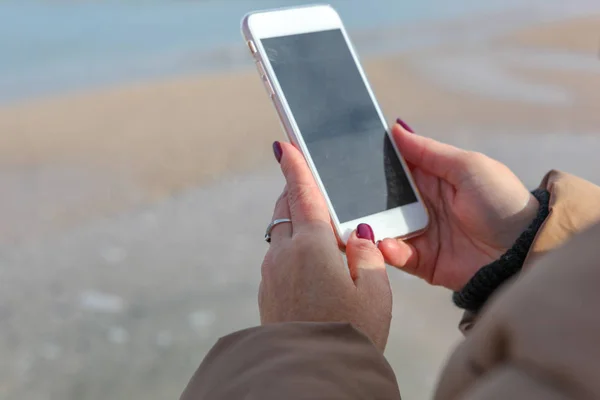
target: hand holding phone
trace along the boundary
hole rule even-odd
[[[545,217],[538,196],[546,197],[544,213],[548,213],[548,194],[538,190],[533,195],[507,166],[480,153],[471,152],[407,131],[400,123],[393,126],[392,134],[411,166],[414,178],[424,198],[432,211],[429,229],[423,235],[407,241],[388,239],[381,241],[378,246],[388,264],[420,277],[435,285],[440,285],[455,291],[460,291],[481,267],[496,261],[515,245],[521,235],[537,219],[540,225]],[[522,263],[524,245],[521,241],[516,252],[508,259],[510,263]]]
[[[272,216],[272,220],[289,219],[291,223],[283,224],[273,231],[272,241],[263,261],[259,294],[259,307],[262,324],[268,324],[295,321],[328,322],[350,322],[368,336],[382,352],[389,334],[392,304],[392,295],[383,256],[369,236],[361,237],[358,231],[349,238],[346,248],[346,264],[341,256],[336,239],[332,234],[329,211],[303,156],[294,146],[288,143],[280,143],[279,151],[276,155],[286,182],[285,190],[279,198]]]
[[[303,154],[314,178],[327,203],[332,223],[339,239],[345,244],[354,229],[361,223],[370,224],[377,239],[415,236],[425,231],[429,222],[427,211],[405,163],[389,135],[389,130],[340,18],[331,6],[310,6],[251,13],[243,19],[242,30],[268,93],[274,104],[286,133],[290,140]]]

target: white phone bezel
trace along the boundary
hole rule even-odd
[[[265,73],[264,79],[278,112],[283,126],[290,140],[303,154],[316,182],[325,198],[336,233],[345,245],[352,231],[361,223],[370,224],[377,240],[388,238],[408,238],[422,233],[428,227],[429,219],[426,207],[403,158],[392,139],[393,145],[418,201],[410,204],[342,223],[339,220],[300,132],[282,89],[267,56],[261,40],[268,38],[336,29],[340,29],[343,35],[384,127],[388,126],[344,26],[337,12],[330,5],[316,5],[254,12],[245,16],[242,22],[242,32],[257,62],[261,62]],[[388,136],[390,129],[386,129]]]

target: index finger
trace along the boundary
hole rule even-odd
[[[302,154],[291,143],[285,143],[275,142],[274,146],[280,146],[281,150],[281,158],[280,163],[283,174],[286,180],[288,191],[288,197],[291,219],[294,227],[300,227],[303,223],[318,222],[323,222],[330,223],[330,218],[328,208],[324,198]]]
[[[457,184],[461,179],[463,174],[462,161],[466,151],[438,141],[411,133],[398,123],[392,127],[392,136],[406,162],[427,172],[443,179],[453,184]]]

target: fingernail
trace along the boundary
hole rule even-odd
[[[403,119],[397,118],[396,122],[401,125],[404,129],[411,133],[415,133],[414,132],[411,127],[402,120]]]
[[[280,142],[279,141],[275,141],[273,144],[273,149],[274,155],[278,163],[281,161],[282,155],[282,147]]]
[[[374,234],[372,228],[367,224],[362,223],[357,226],[357,236],[358,238],[372,241],[374,244]]]

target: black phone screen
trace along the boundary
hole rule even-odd
[[[261,39],[269,60],[330,200],[341,224],[346,222],[394,208],[417,202],[417,198],[402,167],[370,95],[341,30],[331,30]]]

